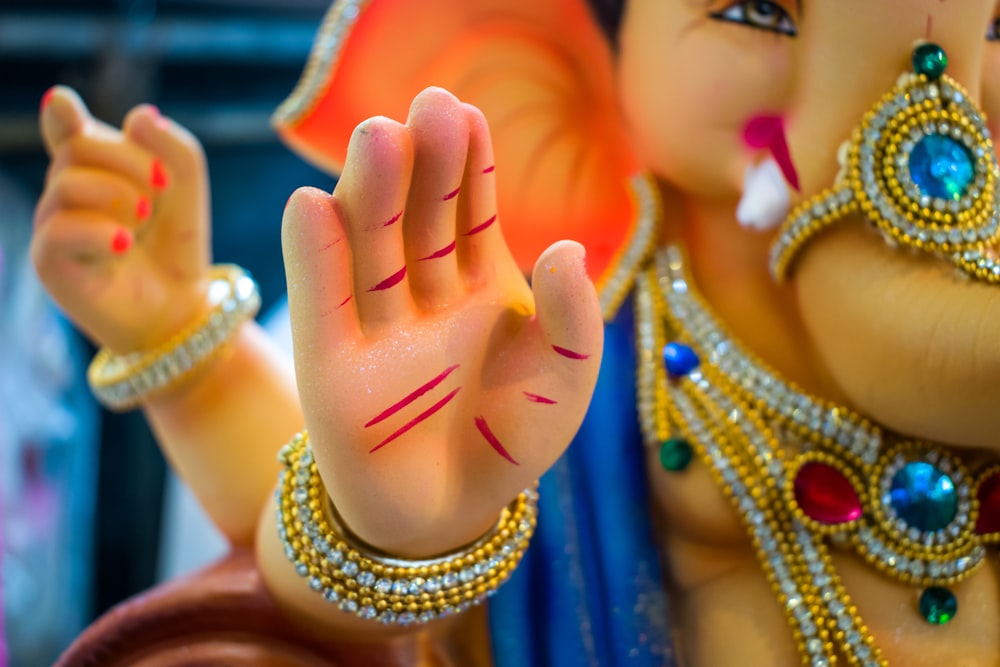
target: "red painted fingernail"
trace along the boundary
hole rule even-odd
[[[111,251],[116,254],[123,254],[129,250],[133,242],[133,238],[130,232],[124,229],[119,229],[113,237],[111,244]]]
[[[154,189],[163,190],[167,188],[169,183],[169,178],[160,160],[154,159],[152,163],[151,176],[151,184]]]
[[[41,99],[40,108],[44,111],[51,102],[54,96],[55,92],[55,88],[54,87],[47,90],[43,95]]]
[[[163,116],[158,113],[154,123],[156,128],[162,131],[167,131],[170,127],[170,122],[167,118]]]
[[[151,116],[155,119],[159,119],[162,117],[159,109],[156,105],[150,104],[147,107]]]
[[[136,216],[139,221],[144,221],[149,218],[152,209],[150,201],[144,197],[140,197],[136,204]]]

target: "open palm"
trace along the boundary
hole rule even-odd
[[[486,531],[504,505],[545,471],[565,449],[582,420],[597,378],[603,329],[596,293],[585,272],[583,248],[572,242],[557,242],[538,259],[530,289],[505,246],[497,217],[491,144],[483,114],[440,89],[427,89],[415,99],[406,126],[381,117],[368,120],[354,132],[343,175],[333,195],[310,189],[299,190],[286,208],[283,235],[299,390],[319,470],[334,503],[349,527],[365,541],[398,554],[427,555],[467,543]]]

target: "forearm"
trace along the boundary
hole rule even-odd
[[[279,467],[276,455],[279,448],[304,425],[298,398],[291,361],[268,338],[259,326],[251,322],[240,327],[230,348],[182,384],[144,403],[145,412],[168,460],[189,485],[214,522],[234,544],[247,545],[252,543],[256,525],[268,495],[276,483]]]

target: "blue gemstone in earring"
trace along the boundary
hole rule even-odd
[[[666,345],[663,350],[663,356],[666,369],[669,375],[674,378],[678,378],[686,376],[699,367],[700,361],[699,357],[691,347],[677,342],[671,342]]]
[[[975,164],[970,151],[964,144],[950,137],[938,134],[931,134],[921,138],[913,148],[909,157],[909,168],[912,179],[923,195],[948,200],[960,200],[965,194],[975,177]]]

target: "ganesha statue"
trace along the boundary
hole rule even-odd
[[[273,118],[287,145],[339,178],[333,194],[305,187],[291,195],[281,224],[295,369],[252,321],[259,303],[252,280],[237,267],[211,264],[207,169],[195,138],[151,106],[138,106],[117,129],[95,121],[72,91],[56,88],[44,98],[40,123],[53,162],[36,216],[33,259],[51,295],[101,349],[88,374],[94,393],[111,408],[143,408],[167,457],[235,548],[247,549],[276,615],[305,636],[362,648],[368,664],[938,667],[1000,666],[1000,450],[1000,291],[998,165],[989,122],[1000,115],[1000,10],[992,0],[473,0],[337,0],[325,19],[300,84]]]

